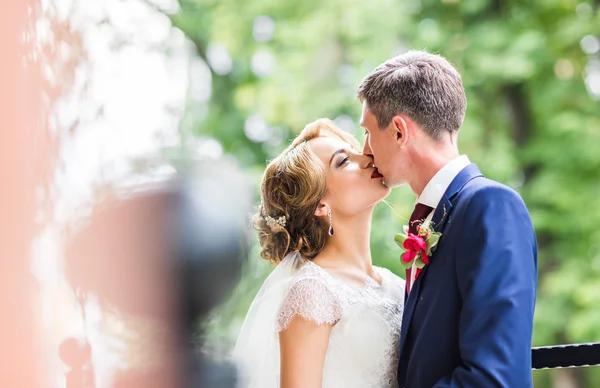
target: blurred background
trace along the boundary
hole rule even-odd
[[[600,341],[600,82],[600,1],[596,0],[311,0],[295,1],[273,0],[25,0],[17,11],[26,26],[19,35],[22,45],[21,66],[36,76],[28,80],[44,92],[30,104],[41,117],[26,123],[33,136],[32,161],[40,160],[31,178],[35,188],[31,201],[31,270],[35,277],[36,315],[42,328],[48,386],[64,387],[64,365],[58,356],[58,345],[68,336],[85,335],[91,344],[97,387],[109,387],[117,370],[147,365],[139,346],[152,346],[152,326],[106,307],[91,295],[82,304],[66,273],[66,236],[89,217],[98,203],[146,187],[152,187],[177,175],[182,161],[228,160],[238,165],[252,185],[251,200],[256,204],[262,170],[309,121],[326,116],[362,141],[365,137],[358,124],[361,106],[355,98],[355,90],[364,75],[386,59],[411,49],[424,49],[446,56],[461,72],[468,97],[467,116],[459,137],[459,147],[489,177],[515,188],[523,197],[531,213],[539,241],[539,292],[535,319],[534,346]],[[203,351],[219,359],[231,350],[248,306],[271,267],[260,259],[254,237],[241,282],[201,327]],[[409,188],[399,188],[377,209],[373,223],[372,252],[376,265],[383,266],[404,277],[393,237],[410,216],[415,197]],[[534,371],[535,387],[579,388],[600,386],[600,368]]]

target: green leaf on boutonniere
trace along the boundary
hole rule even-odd
[[[425,264],[420,255],[415,259],[415,263],[416,267],[420,269],[424,268],[426,264]]]
[[[405,248],[403,246],[404,241],[406,240],[407,236],[399,233],[398,232],[395,236],[394,240],[401,248]]]
[[[429,256],[437,245],[442,234],[438,232],[434,232],[429,235],[426,240],[427,250],[427,255]]]
[[[405,270],[411,268],[412,266],[412,261],[410,262],[405,262],[402,260],[402,256],[401,255],[400,261],[402,266]]]

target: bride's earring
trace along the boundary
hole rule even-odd
[[[330,210],[328,213],[328,216],[330,220],[330,224],[328,232],[329,235],[332,236],[334,235],[334,231],[332,225],[332,218]]]

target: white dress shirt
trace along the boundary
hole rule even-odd
[[[438,204],[451,183],[460,172],[471,163],[466,155],[462,155],[457,157],[449,162],[437,172],[427,184],[418,198],[416,202],[429,206],[434,209],[422,223],[427,224],[432,221],[431,220]],[[411,272],[410,287],[411,291],[414,283],[417,269],[415,263],[413,263]]]

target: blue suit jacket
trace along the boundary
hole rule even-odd
[[[484,177],[475,164],[471,164],[462,170],[452,182],[436,209],[432,221],[435,230],[442,233],[437,249],[415,283],[405,304],[399,349],[398,381],[400,387],[417,388],[467,387],[488,388],[496,387],[519,388],[532,387],[531,354],[532,331],[537,279],[537,246],[535,234],[528,212],[520,196],[512,189]]]

